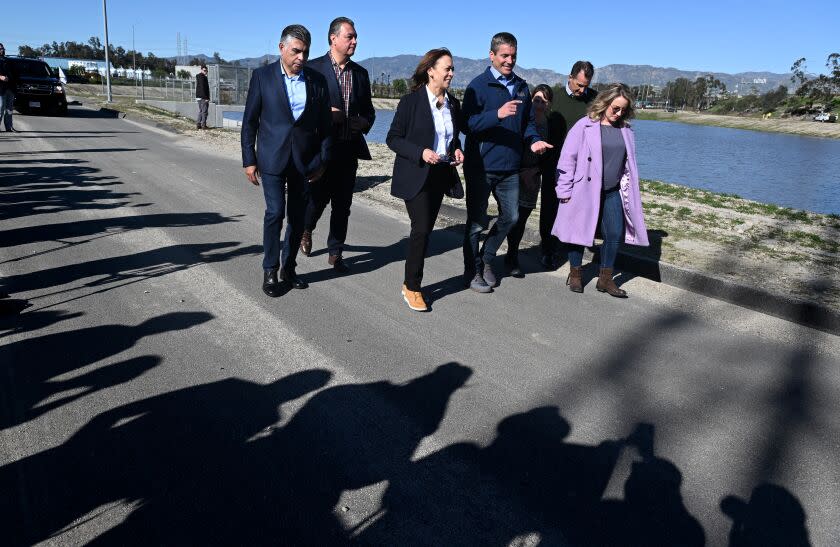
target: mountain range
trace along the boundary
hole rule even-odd
[[[791,87],[791,73],[781,74],[763,71],[743,72],[734,74],[707,71],[685,70],[669,67],[657,67],[645,65],[611,64],[596,68],[594,83],[623,82],[632,86],[647,84],[660,87],[679,78],[686,78],[693,81],[698,77],[710,75],[726,84],[727,90],[746,93],[752,90],[762,93],[775,89],[780,85]],[[421,57],[417,55],[398,55],[387,57],[372,57],[358,62],[368,70],[372,80],[378,81],[410,78]],[[488,59],[470,59],[457,56],[453,58],[456,69],[452,84],[455,88],[465,88],[473,77],[481,73],[488,65]],[[525,68],[517,65],[515,72],[531,84],[546,83],[550,85],[565,82],[567,76],[552,69],[534,68]],[[278,59],[277,55],[264,55],[260,57],[237,59],[240,65],[254,68]]]

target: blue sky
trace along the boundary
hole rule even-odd
[[[840,48],[836,33],[838,14],[835,3],[822,0],[796,4],[778,1],[750,2],[709,0],[674,9],[678,2],[608,2],[593,12],[594,2],[521,2],[505,1],[433,3],[427,2],[336,2],[323,0],[306,2],[209,0],[200,2],[148,0],[137,2],[111,0],[108,4],[110,42],[130,49],[134,24],[137,50],[161,56],[175,56],[177,32],[187,39],[190,54],[220,52],[223,58],[231,59],[276,53],[280,30],[289,23],[303,23],[313,34],[313,54],[326,52],[326,28],[333,17],[343,15],[355,19],[360,39],[355,59],[411,53],[420,54],[433,47],[448,46],[455,55],[472,58],[486,57],[491,34],[504,30],[514,33],[519,41],[519,65],[529,68],[550,68],[564,73],[577,58],[589,59],[597,66],[616,63],[646,64],[691,70],[737,72],[752,70],[786,72],[795,59],[807,57],[809,72],[823,72],[826,55]],[[101,0],[70,1],[49,0],[38,2],[4,2],[0,39],[12,55],[20,44],[38,45],[54,41],[85,41],[91,36],[103,36]]]

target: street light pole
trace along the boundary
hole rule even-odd
[[[109,47],[108,32],[107,11],[106,0],[103,0],[104,35],[105,39],[105,49],[106,71],[106,79],[107,85],[106,102],[111,103],[112,101],[112,93],[110,77],[110,68]]]

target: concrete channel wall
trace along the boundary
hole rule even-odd
[[[213,127],[219,127],[235,129],[241,128],[241,121],[224,118],[224,112],[235,112],[240,113],[244,112],[244,105],[218,105],[211,102],[209,106],[207,125]],[[136,100],[137,104],[144,104],[159,109],[174,113],[192,120],[196,120],[198,115],[198,106],[196,102],[186,102],[155,100]]]

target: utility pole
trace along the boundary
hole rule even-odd
[[[133,69],[135,76],[135,81],[136,79],[136,57],[135,36],[135,27],[136,26],[132,25],[132,42],[133,64]]]
[[[104,35],[105,39],[105,49],[106,71],[107,90],[106,95],[106,103],[112,103],[112,93],[110,77],[110,62],[109,51],[108,28],[106,0],[103,0]]]

